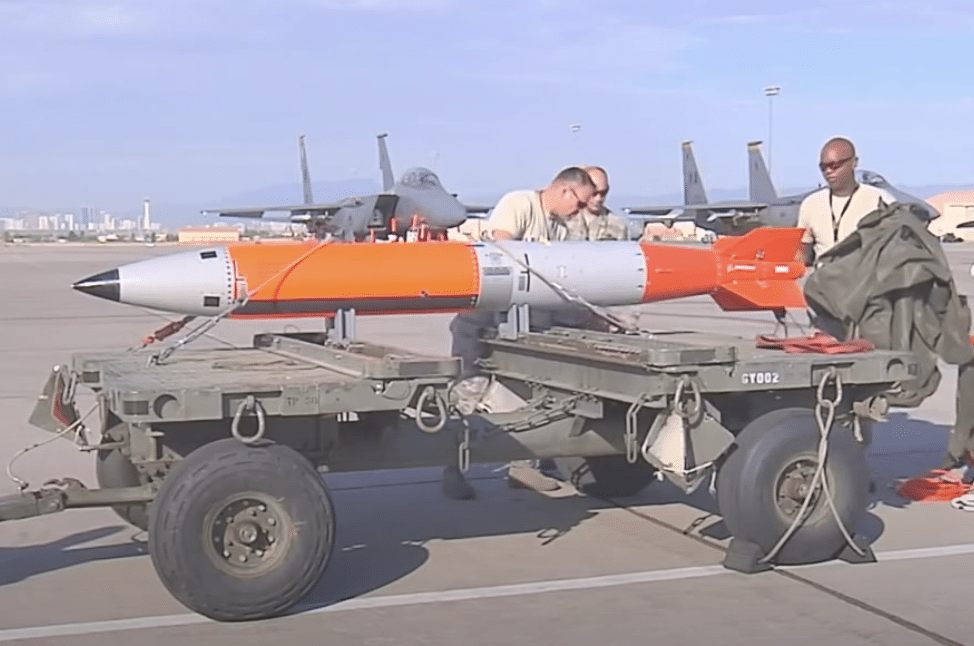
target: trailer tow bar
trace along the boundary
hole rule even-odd
[[[101,489],[87,489],[79,480],[69,479],[48,482],[43,489],[13,495],[0,498],[0,522],[27,518],[50,514],[73,508],[86,508],[112,506],[120,504],[151,502],[155,496],[155,488],[149,485],[125,488]]]

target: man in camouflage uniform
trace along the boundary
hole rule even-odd
[[[587,202],[586,207],[567,223],[569,232],[568,239],[575,240],[601,241],[606,240],[624,240],[628,238],[626,220],[612,213],[604,204],[609,188],[607,172],[600,166],[581,166],[588,173],[596,187],[591,199]]]

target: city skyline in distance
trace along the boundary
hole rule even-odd
[[[215,204],[228,207],[272,204],[300,199],[302,187],[298,180],[291,183],[271,184],[198,204],[149,199],[151,220],[166,227],[175,227],[199,224],[246,224],[244,220],[204,215],[199,211]],[[77,221],[81,219],[82,209],[90,208],[99,214],[104,212],[113,216],[116,221],[129,220],[137,223],[143,213],[144,200],[132,205],[60,205],[49,208],[41,206],[7,206],[0,204],[0,218],[15,218],[24,213],[51,215],[59,213],[74,213]],[[379,189],[378,181],[364,179],[322,180],[312,183],[314,194],[324,200],[333,200],[356,195],[373,193]],[[622,216],[622,205],[643,202],[672,203],[683,199],[682,192],[675,190],[667,193],[610,193],[607,205]],[[974,190],[973,184],[934,184],[922,186],[897,186],[903,190],[925,199],[946,191],[957,190]],[[746,197],[747,187],[743,185],[739,188],[708,188],[708,195],[715,201]],[[505,191],[471,194],[468,199],[495,202]],[[797,193],[815,188],[811,186],[784,187],[778,190],[784,194]]]

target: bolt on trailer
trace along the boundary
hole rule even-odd
[[[352,315],[341,314],[330,333],[257,334],[250,347],[148,352],[79,353],[52,370],[30,423],[73,440],[95,455],[98,489],[69,478],[0,501],[0,520],[13,520],[82,507],[108,506],[134,526],[147,530],[150,557],[163,584],[185,607],[216,620],[232,621],[275,617],[295,605],[320,579],[332,556],[337,516],[321,473],[453,465],[551,457],[578,488],[605,496],[629,496],[659,478],[689,493],[704,485],[712,492],[733,539],[724,566],[746,572],[841,557],[856,563],[875,559],[857,530],[868,504],[870,478],[866,455],[871,421],[883,419],[888,408],[885,392],[916,374],[916,359],[908,353],[876,350],[836,354],[790,354],[782,350],[757,347],[753,339],[684,332],[628,334],[556,328],[541,333],[503,326],[482,364],[494,387],[503,387],[518,404],[506,411],[463,413],[452,403],[450,390],[460,372],[459,358],[418,355],[403,349],[354,340]],[[76,404],[78,387],[92,391],[99,403],[98,444],[91,444]]]

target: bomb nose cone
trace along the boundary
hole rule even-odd
[[[120,286],[119,273],[118,269],[113,269],[81,280],[71,285],[74,289],[84,293],[116,302],[120,302]]]

